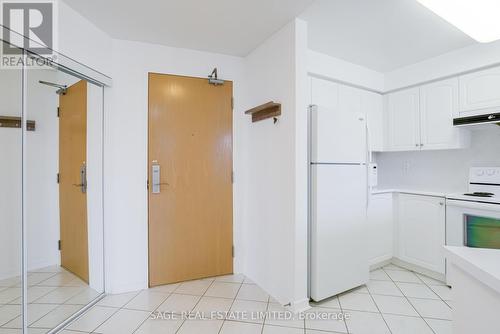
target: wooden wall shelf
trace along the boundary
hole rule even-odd
[[[0,128],[21,128],[21,117],[4,116],[0,116]],[[27,130],[30,131],[35,131],[36,125],[35,121],[29,120],[27,122]]]
[[[245,114],[248,114],[252,116],[252,122],[255,122],[263,120],[269,118],[275,118],[275,123],[276,121],[276,117],[280,116],[281,114],[281,105],[282,104],[271,101],[271,102],[266,103],[246,111]]]

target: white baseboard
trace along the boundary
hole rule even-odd
[[[418,273],[435,279],[444,282],[446,281],[445,275],[428,269],[422,267],[399,259],[397,258],[392,258],[391,263],[401,267]]]
[[[59,266],[60,265],[60,261],[41,261],[39,262],[33,263],[29,266],[28,271],[34,271],[39,270],[43,268],[55,266]]]
[[[369,265],[371,266],[369,267],[370,271],[372,271],[382,267],[391,263],[392,257],[393,259],[392,255],[388,255],[380,257],[370,260]]]
[[[20,269],[18,270],[11,270],[3,272],[0,272],[0,280],[8,279],[16,277],[20,277],[21,274]]]

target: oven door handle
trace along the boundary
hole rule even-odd
[[[460,200],[447,199],[446,202],[446,206],[453,207],[465,208],[476,209],[481,209],[491,211],[500,211],[500,205],[492,203],[488,203],[472,202]]]

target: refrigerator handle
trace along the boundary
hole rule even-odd
[[[368,163],[374,162],[373,161],[373,153],[371,149],[371,139],[369,125],[368,126],[369,120],[367,116],[366,127],[366,137],[367,153],[368,157],[367,158]]]

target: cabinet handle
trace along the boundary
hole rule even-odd
[[[444,202],[439,202],[440,207],[441,206],[444,206]]]
[[[425,145],[422,143],[419,145],[422,147]]]
[[[417,147],[419,147],[419,144],[417,143],[414,145]]]

